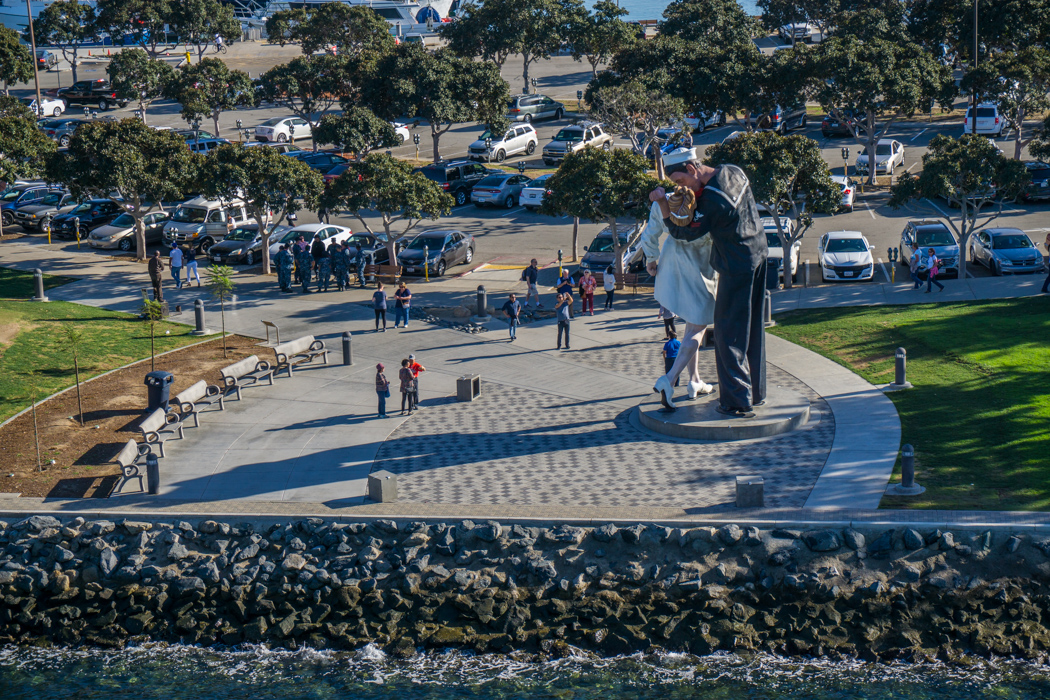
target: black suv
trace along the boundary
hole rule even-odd
[[[822,135],[826,138],[833,136],[853,136],[854,132],[865,122],[866,116],[864,111],[848,108],[834,110],[823,118],[821,126]]]
[[[115,104],[122,108],[128,104],[127,100],[118,98],[117,94],[107,80],[99,79],[95,80],[88,80],[78,81],[68,88],[62,88],[57,91],[57,97],[63,100],[68,104],[90,104],[97,105],[100,110],[108,110],[110,106]]]
[[[57,216],[52,221],[52,235],[61,238],[75,238],[77,234],[77,220],[79,220],[79,236],[84,239],[90,231],[111,222],[124,211],[123,207],[108,199],[93,199],[81,203],[68,212]]]
[[[480,164],[465,160],[443,161],[419,168],[413,172],[419,172],[429,179],[441,185],[444,190],[454,196],[456,205],[466,204],[469,200],[472,189],[480,180],[492,173],[502,173],[503,171],[489,169]]]
[[[769,113],[757,113],[756,124],[758,130],[772,130],[782,135],[788,131],[797,128],[805,128],[807,121],[807,113],[805,103],[784,109],[779,105]]]
[[[1028,161],[1024,163],[1028,171],[1029,182],[1021,195],[1021,199],[1026,202],[1042,199],[1050,199],[1050,164],[1032,161]]]

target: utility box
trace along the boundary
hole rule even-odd
[[[396,502],[397,498],[397,476],[387,471],[382,470],[369,474],[367,483],[369,499],[375,502],[382,503],[387,503]]]
[[[760,508],[764,507],[764,481],[763,477],[755,476],[738,476],[736,479],[736,506],[739,508]]]
[[[474,400],[480,396],[481,392],[481,383],[479,374],[472,374],[462,376],[457,379],[457,400],[461,402],[469,402]]]

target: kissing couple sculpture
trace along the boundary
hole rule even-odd
[[[669,372],[657,380],[653,390],[659,394],[665,411],[675,411],[673,397],[675,380],[689,367],[688,398],[711,393],[715,388],[699,379],[697,351],[709,326],[713,324],[719,394],[717,412],[732,418],[753,418],[753,407],[763,405],[766,396],[765,353],[763,314],[765,269],[767,242],[749,182],[744,170],[730,164],[714,168],[700,163],[694,148],[679,148],[664,156],[665,174],[677,186],[672,194],[659,186],[650,193],[651,213],[641,238],[649,273],[655,276],[655,296],[658,303],[685,321],[686,327],[681,349]],[[662,248],[659,240],[667,233]]]

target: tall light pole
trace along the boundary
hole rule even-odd
[[[28,26],[30,34],[36,96],[36,110],[38,119],[43,116],[43,111],[38,72],[38,61],[36,53],[36,48],[33,24],[33,17],[31,11],[30,0],[26,0]]]
[[[973,69],[976,79],[976,71],[978,63],[978,0],[974,0],[973,9]],[[975,79],[972,90],[972,105],[971,109],[972,119],[972,132],[975,136],[977,132],[977,108],[978,104],[977,97],[977,83]]]

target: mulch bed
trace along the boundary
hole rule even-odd
[[[65,498],[107,497],[119,483],[121,470],[111,462],[130,437],[140,440],[139,421],[144,418],[147,399],[144,377],[150,369],[150,360],[146,360],[81,385],[85,424],[82,428],[77,420],[77,394],[75,388],[36,406],[36,417],[40,438],[40,455],[44,470],[38,472],[32,411],[23,414],[0,429],[0,492],[20,493],[24,496]],[[178,350],[157,359],[157,369],[171,372],[176,376],[171,388],[171,397],[202,379],[221,386],[220,369],[245,357],[265,351],[255,339],[238,336],[227,336],[228,358],[223,358],[221,338]]]

